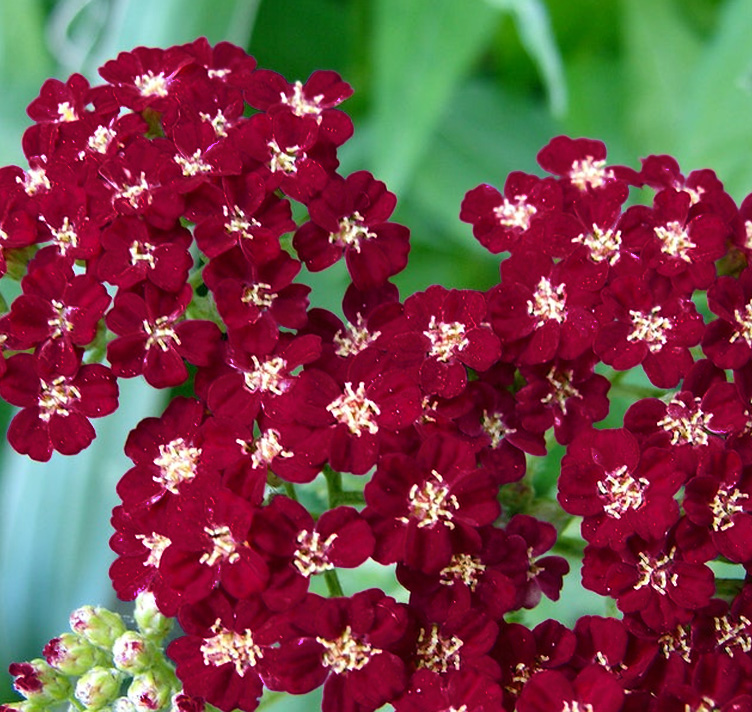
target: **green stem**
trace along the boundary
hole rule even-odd
[[[617,394],[636,397],[641,399],[644,398],[659,398],[665,394],[665,390],[662,389],[652,388],[612,382],[611,394]]]
[[[325,571],[323,575],[329,592],[330,597],[343,597],[344,593],[336,571],[332,569]]]
[[[293,484],[289,482],[284,482],[284,488],[287,495],[289,497],[295,501],[299,501],[295,488]]]
[[[338,499],[342,493],[342,474],[334,471],[328,464],[324,466],[323,471],[326,479],[329,507],[331,508],[335,507]]]
[[[270,707],[281,699],[285,696],[284,692],[275,691],[271,691],[267,690],[260,701],[256,709],[258,710]]]
[[[335,501],[335,506],[346,504],[353,505],[361,505],[365,504],[365,501],[363,493],[358,491],[344,490],[337,494]]]

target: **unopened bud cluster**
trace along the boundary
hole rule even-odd
[[[0,711],[47,712],[53,710],[82,709],[103,712],[200,712],[204,709],[203,701],[190,698],[185,695],[164,652],[165,639],[172,626],[172,620],[160,614],[150,593],[144,593],[137,598],[135,614],[136,630],[127,629],[121,615],[101,607],[83,606],[70,615],[70,630],[51,640],[44,648],[44,658],[10,665],[10,673],[15,676],[14,688],[26,701],[0,706]]]

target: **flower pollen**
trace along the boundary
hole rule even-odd
[[[191,480],[196,477],[197,462],[201,454],[201,449],[187,444],[183,438],[179,437],[166,444],[159,444],[159,456],[153,462],[155,466],[159,468],[160,474],[153,477],[154,481],[164,486],[164,488],[173,494],[178,494],[178,487],[182,482]]]
[[[340,636],[332,641],[318,636],[315,640],[325,648],[322,657],[322,664],[326,667],[331,668],[335,674],[341,674],[350,671],[363,669],[368,663],[373,655],[381,654],[381,650],[374,648],[367,642],[352,635],[352,627],[348,625]]]
[[[640,560],[637,566],[641,577],[633,587],[635,591],[648,585],[661,595],[666,595],[668,586],[677,586],[678,580],[678,574],[669,572],[669,568],[671,564],[675,551],[675,546],[668,554],[658,559],[649,556],[642,551],[639,555]]]
[[[81,393],[77,387],[66,383],[65,376],[60,376],[49,382],[40,379],[41,387],[41,392],[38,398],[39,418],[44,422],[48,422],[53,415],[67,417],[70,413],[68,406],[74,401],[81,398]]]
[[[539,282],[536,290],[533,295],[533,299],[527,301],[528,311],[530,315],[538,318],[536,328],[543,326],[548,320],[553,320],[560,324],[566,320],[565,305],[566,299],[564,283],[553,287],[548,278],[542,277]]]
[[[73,324],[67,318],[68,308],[61,302],[53,299],[50,303],[55,313],[54,317],[48,319],[48,325],[51,329],[50,338],[59,338],[62,334],[73,330]]]
[[[733,515],[744,511],[744,506],[738,503],[749,499],[749,495],[740,491],[738,488],[730,486],[720,486],[715,496],[710,505],[713,516],[712,528],[716,531],[724,531],[732,527],[734,523],[732,519]]]
[[[742,615],[738,616],[738,621],[733,621],[728,614],[723,616],[714,618],[714,624],[715,636],[718,647],[723,649],[729,656],[733,655],[734,649],[738,649],[745,653],[752,651],[752,637],[749,630],[752,625],[752,621]]]
[[[737,309],[733,314],[738,324],[738,330],[730,337],[729,342],[734,343],[740,338],[744,339],[748,346],[752,347],[752,300],[745,305],[744,313]]]
[[[260,308],[268,308],[272,306],[274,301],[277,297],[277,293],[273,292],[271,285],[267,283],[260,282],[245,288],[241,297],[241,301],[246,304],[251,304]]]
[[[563,415],[567,415],[567,405],[566,401],[570,398],[582,398],[581,394],[577,388],[572,384],[573,376],[573,371],[569,369],[559,370],[554,365],[546,376],[546,378],[554,390],[547,394],[540,400],[542,404],[546,405],[552,402],[559,406]]]
[[[228,526],[223,525],[215,528],[208,527],[204,527],[204,531],[211,539],[213,543],[213,548],[211,552],[206,552],[200,557],[199,562],[211,567],[222,561],[226,561],[231,564],[239,560],[240,556],[236,549],[237,545]]]
[[[144,261],[148,263],[149,268],[153,269],[155,267],[154,246],[148,242],[142,243],[138,241],[134,241],[131,245],[129,249],[131,260],[131,265],[136,266],[139,262]]]
[[[285,450],[280,441],[280,433],[273,429],[268,429],[262,433],[260,437],[256,439],[255,445],[239,439],[236,441],[241,447],[245,453],[251,455],[251,461],[254,468],[269,466],[276,457],[288,458],[293,456],[292,452]]]
[[[335,353],[342,358],[359,353],[381,336],[381,332],[377,331],[372,333],[368,331],[365,325],[365,321],[362,314],[358,313],[355,325],[349,322],[344,331],[340,330],[335,333],[333,340],[336,345]]]
[[[222,211],[228,220],[225,224],[225,229],[229,233],[236,232],[252,241],[253,237],[251,229],[261,227],[261,223],[253,217],[249,219],[239,206],[235,205],[232,209],[232,216],[229,208],[224,204]]]
[[[508,427],[499,413],[494,413],[490,414],[486,411],[483,412],[481,427],[491,439],[491,448],[495,449],[499,446],[506,436],[517,432],[516,429]]]
[[[350,381],[344,385],[346,392],[326,406],[326,410],[339,422],[347,426],[352,434],[360,437],[365,429],[373,436],[378,432],[379,428],[375,418],[381,413],[379,406],[373,401],[367,398],[365,392],[365,382],[360,382],[355,392]]]
[[[205,639],[200,648],[205,666],[218,667],[228,663],[232,663],[237,674],[241,677],[263,657],[263,652],[259,646],[254,643],[252,634],[249,629],[245,629],[242,634],[225,628],[221,623],[221,619],[217,618],[211,629],[215,636]]]
[[[590,252],[591,259],[595,262],[607,261],[609,265],[613,266],[619,259],[622,240],[620,231],[615,231],[611,229],[603,230],[597,225],[593,224],[591,233],[587,234],[582,234],[577,237],[573,238],[573,242],[584,245]]]
[[[712,417],[712,413],[704,413],[699,409],[700,399],[695,397],[695,408],[691,411],[682,400],[675,398],[669,403],[666,416],[656,424],[671,435],[671,445],[681,444],[698,445],[704,446],[708,444],[709,437],[705,429]]]
[[[581,191],[585,191],[588,187],[595,188],[599,188],[606,184],[607,181],[614,178],[613,172],[605,168],[606,160],[596,160],[591,156],[587,156],[581,160],[575,160],[569,173],[569,177],[572,184]]]
[[[319,574],[327,570],[333,569],[334,565],[328,560],[327,555],[329,549],[338,535],[334,532],[326,540],[322,540],[320,532],[303,530],[297,536],[298,547],[294,554],[293,564],[303,576],[307,578],[315,574]]]
[[[688,252],[697,246],[690,238],[682,223],[677,221],[671,221],[665,226],[659,226],[653,229],[656,236],[662,243],[661,251],[673,257],[677,257],[686,262],[691,262],[691,258]]]
[[[146,343],[146,349],[148,350],[156,344],[162,351],[167,352],[171,347],[171,341],[180,346],[181,342],[180,338],[172,327],[173,321],[170,316],[160,316],[155,321],[153,325],[146,320],[143,321],[144,330],[148,336]]]
[[[661,306],[654,306],[648,314],[634,310],[630,310],[629,313],[634,327],[632,332],[627,337],[627,341],[632,342],[637,341],[641,341],[647,344],[648,348],[651,353],[659,352],[667,342],[666,332],[672,329],[673,325],[669,319],[659,315]]]
[[[147,97],[153,96],[164,97],[168,95],[167,81],[163,71],[156,75],[150,70],[144,74],[139,76],[134,79],[134,84],[142,96]]]
[[[456,527],[452,520],[455,512],[459,509],[459,503],[456,496],[450,493],[450,487],[444,483],[443,478],[436,470],[432,470],[431,475],[420,486],[417,482],[411,486],[408,496],[409,517],[402,517],[398,519],[404,523],[408,523],[410,517],[418,520],[418,528],[432,527],[439,522],[451,530]]]
[[[418,637],[416,655],[418,669],[423,668],[436,673],[445,673],[450,669],[459,670],[461,665],[461,659],[459,652],[463,645],[463,641],[457,636],[446,637],[440,634],[438,625],[433,624],[429,635],[425,629],[421,629]]]
[[[427,330],[422,333],[431,341],[431,349],[428,355],[442,362],[448,362],[454,357],[455,353],[461,351],[469,345],[469,341],[465,335],[465,325],[460,322],[437,322],[435,315],[432,315]]]
[[[211,172],[213,167],[202,160],[202,151],[198,148],[189,158],[176,154],[173,159],[181,168],[183,175],[187,177],[191,177],[202,174]]]
[[[253,371],[244,372],[244,379],[246,388],[253,393],[258,391],[262,392],[269,392],[275,395],[282,395],[287,388],[287,382],[284,372],[287,367],[286,361],[281,357],[277,356],[261,363],[254,354],[251,358],[255,367]]]
[[[157,568],[160,563],[162,555],[168,546],[172,543],[169,538],[153,531],[150,535],[138,534],[135,538],[139,540],[149,551],[148,557],[143,561],[143,566]]]
[[[270,140],[267,145],[271,150],[271,157],[269,167],[272,173],[281,172],[288,174],[293,174],[297,173],[296,161],[299,156],[297,155],[300,150],[299,146],[288,147],[283,151],[279,146],[275,140]]]
[[[534,205],[527,203],[527,195],[519,195],[515,197],[515,202],[511,202],[505,196],[503,204],[494,208],[493,212],[499,224],[503,227],[511,228],[516,227],[523,231],[529,229],[530,223],[532,216],[536,214],[537,210]]]
[[[608,516],[617,519],[621,518],[627,511],[640,509],[644,501],[644,492],[649,483],[647,479],[641,477],[637,479],[627,472],[628,466],[624,465],[607,474],[604,478],[597,483],[597,487],[600,497],[608,503],[604,505],[604,510]]]
[[[461,553],[459,554],[453,554],[449,564],[440,571],[440,583],[443,585],[452,585],[456,582],[462,582],[473,592],[475,591],[480,577],[487,568],[478,558],[468,554]]]
[[[352,247],[356,253],[361,253],[361,241],[365,239],[372,239],[377,237],[376,233],[368,230],[367,226],[363,224],[364,219],[362,215],[356,211],[351,216],[340,219],[339,224],[339,229],[337,233],[331,233],[328,238],[330,243],[339,245],[343,247]]]
[[[292,96],[280,91],[280,99],[282,104],[289,106],[293,113],[300,118],[309,115],[316,116],[320,124],[321,119],[320,116],[323,110],[321,104],[324,98],[323,94],[317,95],[311,99],[304,95],[302,82],[298,80],[294,82]]]

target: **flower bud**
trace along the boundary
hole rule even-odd
[[[173,685],[174,679],[153,669],[135,676],[127,691],[127,696],[138,712],[150,712],[161,709],[168,704],[174,690]]]
[[[205,701],[201,698],[196,698],[188,695],[181,691],[172,696],[170,711],[168,712],[204,712],[205,706]]]
[[[70,625],[73,632],[82,636],[95,646],[106,650],[110,650],[114,641],[125,632],[126,628],[124,623],[119,615],[102,607],[95,607],[87,605],[75,610],[70,617]]]
[[[93,668],[82,675],[77,682],[75,690],[75,696],[87,709],[97,709],[112,702],[118,696],[123,678],[123,674],[112,668],[98,666]]]
[[[60,636],[49,641],[44,648],[43,653],[48,664],[66,675],[78,676],[95,666],[106,662],[106,658],[102,651],[96,648],[84,638],[73,633],[65,633]]]
[[[154,658],[151,646],[145,638],[138,632],[128,630],[115,640],[112,647],[113,664],[120,670],[132,675],[145,671],[153,664]]]
[[[115,700],[111,706],[111,712],[136,712],[137,708],[127,697],[120,697]]]
[[[28,701],[23,701],[5,704],[0,704],[0,712],[47,712],[47,706]]]
[[[153,593],[147,591],[138,595],[135,602],[135,608],[134,617],[139,630],[146,636],[159,639],[165,638],[169,633],[173,626],[174,620],[163,615],[157,607]]]
[[[13,663],[9,666],[9,671],[15,678],[13,685],[15,690],[20,694],[35,703],[40,703],[65,700],[70,692],[70,682],[62,675],[43,660],[36,659],[29,662]]]

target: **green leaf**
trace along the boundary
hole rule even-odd
[[[112,4],[110,14],[86,66],[90,75],[107,60],[113,58],[121,51],[128,51],[139,45],[162,47],[189,42],[201,36],[206,36],[212,44],[226,40],[244,47],[248,46],[260,0],[192,0],[188,2],[181,0],[118,0]]]
[[[752,5],[746,0],[730,0],[723,7],[717,32],[705,48],[693,72],[680,140],[683,147],[681,157],[687,169],[713,167],[734,197],[741,200],[752,188],[752,162],[749,158],[752,153],[752,45],[749,40],[752,35]]]
[[[116,413],[102,420],[93,421],[98,435],[91,447],[74,457],[54,456],[49,463],[38,463],[15,453],[5,441],[0,449],[0,570],[0,669],[6,670],[10,661],[39,657],[43,644],[66,628],[70,610],[86,603],[107,604],[114,596],[107,573],[113,555],[107,544],[112,531],[109,522],[111,510],[118,500],[114,486],[132,463],[123,455],[123,447],[128,433],[142,418],[160,413],[165,393],[154,390],[140,379],[121,383],[120,407]]]
[[[521,42],[537,66],[546,89],[550,108],[555,116],[560,117],[565,113],[567,106],[567,89],[561,56],[557,47],[546,6],[538,0],[486,0],[490,5],[509,11],[513,16]]]
[[[687,101],[688,92],[695,79],[695,68],[702,43],[687,26],[677,4],[670,0],[622,0],[625,89],[629,101],[626,106],[629,118],[626,128],[642,156],[651,153],[666,153],[679,154],[683,148],[682,140],[677,131],[688,108]]]
[[[374,173],[399,194],[411,181],[415,169],[434,141],[434,132],[457,85],[486,46],[494,30],[498,14],[496,10],[480,0],[416,0],[406,3],[401,0],[375,0],[373,32],[373,98],[374,131],[371,160]]]

